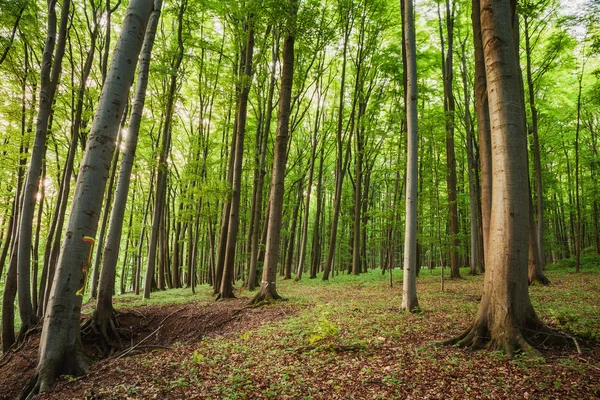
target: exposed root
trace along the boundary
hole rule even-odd
[[[54,383],[57,377],[61,375],[78,376],[88,373],[88,363],[81,349],[71,352],[67,351],[62,360],[52,359],[40,362],[34,375],[29,380],[19,395],[19,399],[24,400],[28,400],[32,399],[38,394],[47,391]]]
[[[529,286],[535,285],[536,284],[540,284],[546,286],[547,286],[551,285],[551,281],[542,273],[537,273],[533,276],[530,276],[528,280]]]
[[[529,357],[533,358],[542,356],[540,352],[536,347],[540,347],[548,345],[565,345],[569,344],[569,336],[555,331],[547,327],[539,321],[532,321],[531,327],[510,329],[500,337],[495,337],[490,331],[487,325],[482,323],[475,323],[459,335],[440,343],[442,345],[454,345],[472,351],[483,349],[503,351],[508,359],[513,359],[516,353],[522,353]],[[578,347],[576,340],[572,339],[577,347]]]
[[[233,293],[228,296],[223,296],[219,293],[218,293],[215,298],[215,301],[222,301],[230,299],[236,299],[236,297]]]
[[[98,349],[104,357],[110,356],[123,347],[122,339],[128,339],[130,334],[126,329],[122,329],[118,321],[118,315],[115,311],[111,312],[109,318],[102,317],[96,312],[82,324],[81,329],[82,338],[86,340],[97,344]]]
[[[249,306],[255,308],[270,304],[276,301],[286,301],[276,293],[262,293],[262,291],[256,294],[253,299],[249,302]]]

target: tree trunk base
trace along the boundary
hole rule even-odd
[[[215,296],[215,301],[223,301],[229,299],[236,299],[236,296],[232,293],[224,295],[220,294],[222,293],[217,293],[216,298]]]
[[[82,337],[96,344],[98,348],[104,357],[110,356],[116,351],[123,347],[122,340],[129,338],[129,333],[125,330],[120,328],[120,325],[117,319],[118,315],[115,310],[112,310],[104,316],[95,311],[92,316],[82,324],[81,329]]]
[[[88,363],[81,348],[69,355],[70,357],[65,357],[61,360],[49,360],[38,366],[36,372],[29,380],[19,395],[19,400],[28,400],[32,399],[38,394],[47,391],[54,383],[57,377],[61,375],[78,376],[85,375],[88,371]]]
[[[537,283],[542,285],[547,286],[551,285],[551,281],[546,277],[544,273],[537,273],[532,276],[530,276],[528,280],[529,284],[529,286],[531,286]]]
[[[535,346],[552,345],[569,345],[568,337],[549,328],[536,318],[534,318],[526,322],[525,327],[519,327],[514,324],[507,328],[495,332],[491,331],[487,323],[481,320],[476,321],[466,330],[462,334],[441,343],[441,345],[452,345],[465,348],[469,351],[475,351],[480,349],[497,350],[503,351],[509,360],[512,360],[517,352],[521,352],[530,357],[541,357],[541,353]]]
[[[271,292],[266,293],[258,292],[250,302],[249,305],[251,306],[258,307],[269,304],[275,301],[283,301],[284,299],[275,292],[276,293],[269,293]]]

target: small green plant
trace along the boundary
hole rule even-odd
[[[197,350],[194,350],[191,361],[195,364],[199,364],[203,362],[206,358],[206,357]]]
[[[323,312],[319,317],[314,327],[311,331],[307,339],[309,344],[313,344],[327,338],[334,336],[339,332],[339,328],[332,322],[327,318],[327,313]]]

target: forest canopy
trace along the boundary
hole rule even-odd
[[[242,291],[255,292],[250,302],[257,307],[287,296],[277,291],[277,280],[334,279],[341,274],[358,275],[377,269],[390,274],[404,267],[402,309],[419,311],[415,279],[422,269],[441,270],[441,281],[485,273],[481,308],[470,329],[448,343],[502,349],[510,358],[519,350],[537,354],[538,334],[556,336],[537,316],[529,299],[528,284],[550,284],[545,265],[562,263],[580,272],[584,254],[600,254],[599,206],[600,62],[600,4],[595,0],[464,1],[312,0],[264,1],[128,0],[0,0],[0,217],[0,287],[2,291],[2,351],[17,347],[40,322],[44,326],[38,368],[23,397],[45,390],[62,374],[82,374],[88,369],[78,338],[93,334],[107,356],[123,338],[112,297],[129,293],[148,299],[157,291],[209,285],[217,300],[239,297]],[[488,304],[503,302],[518,309],[501,336],[494,322],[503,312]],[[80,325],[82,303],[94,304],[93,314]],[[514,283],[503,295],[495,285]]]

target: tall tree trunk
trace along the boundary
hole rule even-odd
[[[44,259],[38,304],[38,316],[41,317],[45,314],[45,306],[48,299],[54,275],[55,266],[61,243],[61,233],[63,228],[66,210],[71,187],[71,179],[73,172],[74,162],[81,133],[81,127],[83,123],[83,110],[87,83],[93,64],[99,27],[99,21],[95,20],[90,39],[90,44],[82,71],[78,90],[74,116],[71,131],[71,136],[67,156],[65,163],[56,205],[46,241]]]
[[[126,123],[128,111],[128,105],[127,105],[123,114],[119,131],[116,143],[116,150],[111,165],[110,174],[107,193],[105,197],[105,202],[103,207],[102,220],[100,226],[100,231],[97,243],[96,255],[92,269],[90,289],[90,298],[97,298],[98,286],[98,281],[100,270],[100,265],[104,248],[104,240],[113,198],[113,190],[117,167],[120,154],[120,150],[122,139],[122,135],[121,133]]]
[[[478,256],[479,246],[479,209],[477,183],[477,178],[474,152],[473,133],[471,122],[469,89],[468,84],[465,46],[466,38],[461,44],[462,53],[461,60],[461,72],[463,84],[463,92],[465,112],[464,119],[466,134],[466,146],[468,171],[469,187],[470,223],[471,249],[469,261],[471,275],[476,275],[477,271]]]
[[[44,323],[40,345],[40,356],[36,372],[21,393],[21,397],[26,398],[47,390],[59,375],[70,375],[83,373],[88,369],[81,350],[79,321],[90,261],[108,174],[115,146],[115,141],[142,45],[146,25],[153,7],[152,3],[145,0],[132,0],[129,5],[113,57],[110,70],[103,88],[89,138],[79,172],[64,243],[59,260]]]
[[[323,204],[323,170],[325,150],[323,144],[320,151],[319,168],[317,188],[317,203],[315,213],[313,232],[312,251],[310,273],[310,279],[316,278],[321,266],[322,243],[321,236],[321,222],[323,211],[322,212]]]
[[[289,133],[290,110],[294,71],[294,34],[292,30],[295,22],[298,6],[297,0],[290,0],[289,16],[286,37],[284,41],[281,86],[279,102],[278,123],[275,143],[271,190],[270,195],[271,208],[270,206],[265,259],[260,290],[250,303],[258,303],[265,300],[273,300],[280,299],[276,289],[277,265],[279,261],[279,253],[283,205],[285,172],[287,161],[287,152]]]
[[[274,32],[274,40],[271,63],[271,71],[268,96],[264,129],[261,145],[259,167],[259,172],[256,190],[257,195],[252,238],[249,273],[247,282],[249,290],[254,290],[256,278],[259,252],[259,240],[261,235],[260,224],[262,213],[263,191],[266,172],[266,161],[267,145],[269,140],[273,106],[274,93],[276,81],[276,65],[279,58],[279,31]],[[267,222],[266,220],[263,225],[266,226]]]
[[[578,79],[577,116],[575,146],[575,195],[576,217],[575,252],[576,264],[575,269],[577,273],[580,272],[582,240],[582,229],[581,206],[580,198],[579,175],[579,155],[580,133],[581,120],[582,96],[582,83],[584,72],[585,62],[583,62],[581,68],[581,72]]]
[[[406,99],[407,119],[407,158],[406,181],[406,208],[404,270],[402,303],[401,308],[410,312],[418,309],[416,286],[417,214],[417,180],[418,166],[417,105],[417,72],[413,0],[404,0],[404,21],[406,61],[405,69],[407,78],[407,95]]]
[[[491,210],[492,185],[491,162],[492,153],[491,142],[490,114],[488,103],[487,80],[484,59],[480,12],[480,0],[472,0],[472,19],[475,59],[475,108],[478,124],[479,152],[481,175],[481,212],[482,216],[481,221],[483,236],[483,255],[484,263],[487,256],[487,248]],[[485,264],[481,267],[485,268]]]
[[[540,149],[539,140],[538,117],[538,112],[535,103],[535,92],[532,71],[531,55],[532,51],[530,42],[529,23],[528,17],[524,15],[526,66],[528,90],[529,94],[529,105],[531,116],[531,131],[533,138],[533,150],[535,178],[535,186],[537,202],[537,225],[535,228],[537,231],[537,245],[539,262],[542,270],[545,268],[544,231],[543,227],[544,221],[544,207],[543,190]]]
[[[320,104],[321,94],[319,94],[317,105],[313,135],[311,139],[311,153],[310,164],[308,174],[308,180],[306,190],[306,195],[304,207],[304,214],[301,227],[301,240],[299,248],[298,263],[296,271],[296,281],[300,280],[304,266],[304,262],[306,254],[306,246],[308,238],[308,229],[310,213],[310,204],[316,156],[316,154],[318,143],[318,134],[320,122]]]
[[[538,353],[533,346],[548,340],[556,340],[556,336],[539,320],[530,301],[527,284],[527,262],[529,211],[527,168],[527,148],[522,103],[519,90],[514,89],[519,86],[514,43],[511,36],[512,13],[510,1],[481,0],[481,24],[486,72],[489,84],[491,126],[493,155],[492,161],[493,187],[493,212],[490,222],[490,236],[486,253],[486,270],[483,294],[479,310],[471,326],[461,335],[447,342],[476,349],[485,345],[489,348],[504,350],[508,358],[512,358],[516,350],[521,349],[529,353]]]
[[[136,88],[128,131],[125,141],[125,149],[120,167],[119,175],[110,220],[106,243],[102,255],[102,264],[96,308],[92,316],[82,327],[82,332],[99,332],[97,340],[103,347],[104,351],[109,352],[112,341],[120,338],[115,317],[112,303],[117,265],[121,241],[122,231],[133,167],[145,101],[152,50],[162,6],[162,0],[155,0],[155,5],[149,19],[145,33],[141,55]],[[127,243],[129,243],[133,213],[133,209],[130,216]],[[123,277],[124,273],[121,275],[121,292],[124,292]],[[135,190],[131,202],[135,202]]]
[[[152,289],[152,285],[156,260],[156,252],[160,230],[160,225],[163,218],[167,194],[168,165],[167,160],[171,143],[171,136],[174,102],[177,89],[177,80],[184,53],[183,36],[183,15],[187,5],[187,0],[181,0],[178,13],[177,22],[177,40],[178,50],[172,62],[170,73],[170,80],[169,89],[165,113],[165,122],[163,127],[161,148],[160,152],[153,212],[151,236],[149,244],[148,258],[144,288],[144,298],[149,298]]]
[[[244,72],[241,77],[242,81],[237,114],[237,137],[235,151],[235,160],[233,166],[233,172],[231,202],[229,213],[225,259],[218,299],[234,298],[233,289],[235,258],[237,239],[237,234],[239,226],[239,217],[242,177],[243,155],[248,101],[252,78],[252,63],[254,44],[254,22],[251,20],[249,24],[245,48]]]
[[[458,236],[459,232],[458,210],[457,199],[457,184],[456,161],[454,140],[455,118],[455,102],[453,92],[453,65],[454,13],[455,5],[448,0],[446,0],[446,8],[447,52],[442,57],[442,62],[444,86],[444,107],[446,115],[445,127],[446,131],[446,144],[447,182],[449,211],[450,243],[450,279],[460,278],[460,268],[458,251],[460,244]],[[440,36],[442,43],[442,53],[444,53],[444,43],[442,31],[442,21],[440,15]]]
[[[289,241],[287,245],[287,257],[284,265],[285,265],[284,271],[285,273],[284,279],[291,279],[291,274],[293,259],[294,250],[296,242],[296,232],[298,216],[303,197],[303,184],[302,179],[298,183],[298,190],[297,199],[295,203],[294,210],[292,216],[291,224],[289,234]]]
[[[334,207],[333,218],[331,224],[331,231],[329,243],[329,247],[325,265],[322,280],[328,280],[332,268],[335,255],[335,250],[337,239],[337,232],[340,212],[344,173],[345,173],[345,160],[349,159],[349,144],[346,149],[346,154],[344,157],[343,142],[342,136],[343,132],[344,105],[347,56],[350,35],[352,28],[352,23],[351,16],[349,13],[344,20],[344,40],[343,49],[342,68],[340,80],[340,92],[337,123],[337,154],[335,174],[336,179],[335,184]]]
[[[37,193],[40,183],[41,168],[46,146],[46,138],[50,116],[60,75],[65,48],[70,6],[70,0],[64,0],[61,9],[60,25],[57,32],[56,26],[57,22],[55,8],[56,0],[49,0],[48,5],[48,30],[42,60],[41,80],[35,138],[23,194],[23,200],[18,233],[19,237],[17,257],[17,284],[19,311],[21,322],[21,333],[27,332],[37,321],[37,317],[33,311],[31,299],[30,280],[32,233],[32,225]]]

